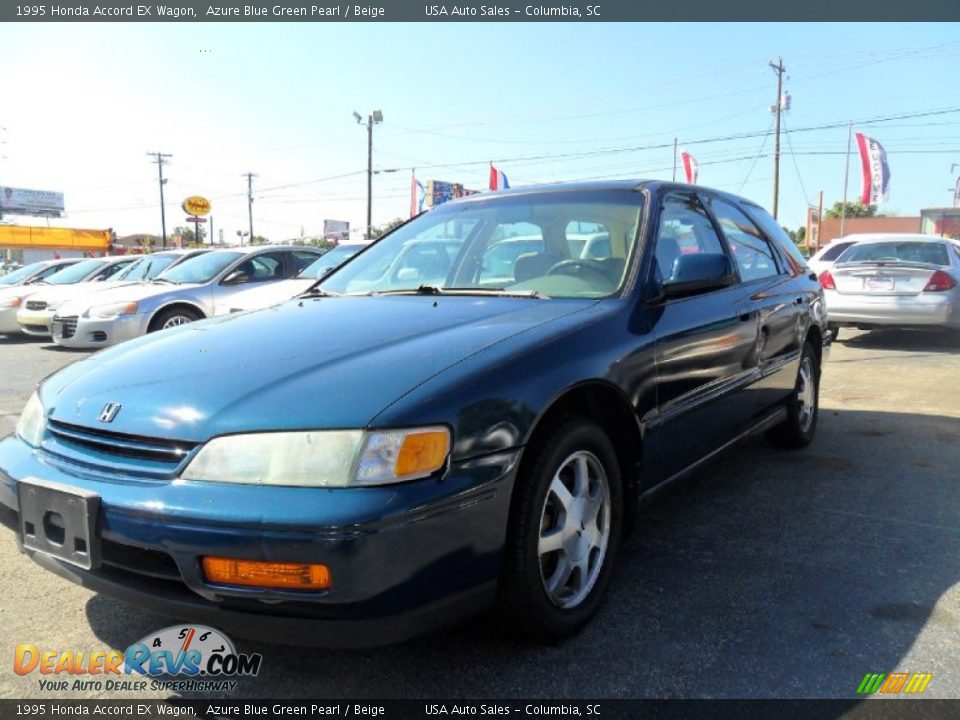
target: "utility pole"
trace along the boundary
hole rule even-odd
[[[783,102],[782,98],[783,96],[782,86],[785,69],[782,59],[778,57],[778,61],[775,65],[772,61],[769,64],[777,74],[777,94],[776,103],[774,107],[775,115],[775,139],[774,162],[774,177],[773,192],[772,215],[775,220],[778,215],[779,185],[780,150],[781,114]]]
[[[852,136],[852,122],[848,122],[848,139],[845,163],[844,188],[840,220],[840,227],[839,236],[844,237],[845,217],[847,205],[848,192],[849,172]]]
[[[254,236],[253,231],[252,208],[253,199],[252,190],[252,179],[257,176],[253,173],[249,172],[245,174],[248,181],[248,207],[249,241],[252,245]],[[241,236],[241,246],[243,243],[242,234]]]
[[[368,115],[366,124],[367,132],[367,148],[368,152],[367,173],[367,222],[366,237],[370,238],[372,230],[372,180],[373,170],[372,166],[373,134],[373,125],[382,123],[383,119],[383,113],[379,110],[375,110]],[[355,112],[352,114],[358,124],[363,125],[363,120],[359,113]]]
[[[673,182],[676,182],[677,163],[678,140],[675,136],[673,144],[673,173],[672,178]]]
[[[162,235],[162,246],[165,250],[167,246],[167,237],[165,221],[164,186],[166,181],[163,177],[163,166],[173,155],[159,152],[148,152],[147,155],[155,158],[154,162],[158,167],[161,213]]]
[[[211,247],[214,243],[214,218],[212,214],[209,217],[209,229],[210,241]]]

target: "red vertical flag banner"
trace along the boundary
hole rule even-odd
[[[876,205],[889,200],[889,189],[890,173],[885,150],[879,142],[863,133],[857,132],[855,136],[861,159],[862,173],[862,190],[860,202],[865,205]]]
[[[684,149],[680,151],[680,156],[687,184],[696,184],[698,175],[698,165],[696,161],[690,153]]]

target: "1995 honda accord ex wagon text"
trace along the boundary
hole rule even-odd
[[[368,247],[303,295],[275,307],[201,321],[138,338],[75,363],[45,380],[28,402],[14,434],[0,442],[0,504],[4,521],[37,564],[92,589],[185,620],[207,622],[247,637],[335,646],[391,643],[497,603],[507,618],[536,638],[550,640],[575,633],[596,612],[610,580],[618,548],[644,493],[681,475],[750,432],[763,431],[778,445],[797,448],[810,442],[816,430],[819,376],[829,335],[820,286],[778,224],[756,204],[723,193],[671,183],[635,181],[526,188],[464,198],[424,213]]]

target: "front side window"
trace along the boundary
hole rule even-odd
[[[775,258],[775,252],[758,228],[743,212],[733,205],[717,198],[710,198],[708,202],[723,232],[739,270],[742,281],[747,282],[778,275],[779,271]]]
[[[643,207],[643,196],[636,192],[615,190],[490,197],[445,205],[424,214],[391,233],[321,283],[323,290],[339,293],[370,293],[432,291],[468,291],[533,294],[553,298],[594,298],[612,295],[623,285]],[[576,238],[576,223],[582,223],[590,238]],[[592,241],[590,258],[582,255],[588,241]]]
[[[210,281],[231,264],[241,257],[243,253],[232,251],[214,251],[187,260],[159,274],[155,279],[159,281],[165,281],[177,284],[205,283]]]
[[[673,277],[677,259],[682,255],[702,253],[724,254],[722,243],[705,209],[696,195],[685,193],[671,193],[664,199],[655,249],[656,268],[659,282],[667,282]]]

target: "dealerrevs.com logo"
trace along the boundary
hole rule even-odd
[[[239,682],[234,678],[257,676],[262,662],[262,654],[238,653],[232,641],[221,631],[202,625],[176,625],[150,634],[129,646],[126,651],[110,650],[83,651],[43,649],[32,643],[17,644],[14,657],[14,672],[19,675],[40,674],[39,687],[44,691],[87,690],[128,691],[142,692],[148,689],[174,691],[233,691]]]

